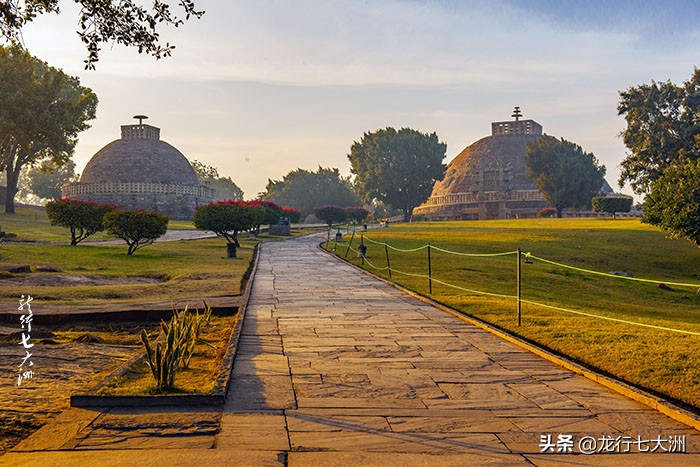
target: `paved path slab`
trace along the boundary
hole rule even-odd
[[[639,404],[405,294],[319,251],[316,239],[310,238],[266,245],[262,250],[233,376],[234,388],[245,388],[244,393],[231,392],[224,417],[261,417],[258,426],[270,426],[271,446],[289,445],[288,465],[554,465],[558,463],[629,465],[679,462],[700,464],[700,455],[667,453],[570,455],[558,453],[540,453],[541,436],[572,435],[576,443],[582,436],[621,438],[685,436],[687,452],[700,453],[700,433]],[[265,450],[267,438],[245,435],[250,425],[231,425],[221,430],[244,449]]]
[[[211,462],[241,465],[331,466],[336,465],[636,465],[700,465],[700,433],[605,388],[390,287],[321,252],[314,237],[263,245],[232,376],[231,389],[223,411],[182,408],[96,412],[75,410],[60,417],[61,424],[46,427],[0,459],[0,465],[200,465]],[[583,437],[592,437],[601,447],[607,438],[622,444],[626,440],[685,439],[685,454],[658,452],[639,453],[633,444],[628,454],[579,454],[578,441]],[[573,436],[573,453],[556,453],[559,434]],[[541,453],[542,436],[551,436],[555,452]],[[69,426],[73,416],[78,425]]]

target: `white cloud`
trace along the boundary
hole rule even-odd
[[[97,122],[81,138],[76,157],[79,166],[103,145],[119,136],[118,125],[128,123],[132,114],[145,113],[152,117],[150,122],[162,128],[163,138],[180,148],[188,156],[215,165],[241,185],[250,197],[263,189],[267,178],[279,178],[295,167],[337,166],[347,173],[347,150],[364,132],[387,126],[411,126],[423,131],[435,131],[447,144],[450,157],[475,140],[490,133],[489,122],[508,118],[513,105],[520,105],[527,117],[540,121],[548,132],[577,142],[607,164],[611,180],[625,149],[616,136],[625,123],[616,115],[617,91],[652,79],[682,81],[691,75],[700,39],[699,28],[686,19],[682,35],[666,34],[656,42],[646,36],[652,16],[644,17],[643,12],[618,10],[610,18],[633,18],[629,21],[599,21],[600,11],[577,21],[575,7],[557,5],[554,12],[510,2],[320,1],[201,1],[197,4],[208,12],[202,19],[163,33],[163,38],[176,44],[173,57],[158,61],[121,46],[103,49],[96,73],[81,70],[86,53],[75,35],[77,12],[73,3],[62,4],[62,15],[41,18],[23,34],[31,51],[51,64],[81,76],[83,83],[96,91],[100,100]]]

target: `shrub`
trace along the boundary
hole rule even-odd
[[[46,212],[51,224],[69,228],[71,235],[71,245],[74,246],[95,233],[104,230],[103,219],[106,213],[113,212],[116,208],[112,205],[104,205],[88,201],[72,200],[66,198],[62,198],[58,200],[49,201],[46,205]]]
[[[344,208],[346,215],[347,219],[354,222],[359,223],[365,220],[369,216],[369,211],[363,207],[359,206],[349,206]]]
[[[617,212],[629,212],[631,209],[633,201],[633,197],[623,196],[607,196],[603,197],[596,197],[592,198],[592,207],[595,212],[603,212],[611,214],[612,213],[614,220]]]
[[[289,207],[286,207],[282,206],[282,215],[283,217],[287,217],[290,219],[290,223],[299,223],[301,214],[301,211],[297,209]]]
[[[323,221],[327,223],[330,229],[332,224],[344,221],[346,218],[346,213],[344,209],[339,206],[335,205],[327,205],[323,206],[314,208],[315,215],[318,219]]]
[[[556,208],[551,208],[547,207],[549,208],[544,208],[537,212],[536,217],[541,218],[550,218],[555,216],[557,212]]]
[[[258,214],[256,214],[253,228],[257,234],[258,233],[261,225],[277,225],[282,215],[282,207],[271,201],[253,200],[246,203],[251,208],[258,210]]]
[[[196,228],[202,230],[208,230],[216,233],[216,235],[226,239],[229,245],[229,257],[236,257],[235,248],[240,246],[238,239],[238,233],[250,229],[255,225],[256,217],[260,215],[261,207],[251,207],[247,202],[227,200],[229,201],[221,201],[196,208],[193,221]]]
[[[138,249],[151,244],[158,238],[165,234],[167,230],[168,218],[160,213],[139,210],[137,211],[117,211],[107,213],[104,217],[104,225],[106,230],[111,234],[120,238],[126,242],[128,246],[128,255],[132,254]]]
[[[161,320],[161,328],[165,337],[153,345],[149,341],[146,329],[142,330],[140,337],[146,351],[147,363],[156,382],[156,391],[160,392],[174,388],[174,379],[179,363],[187,369],[200,333],[201,324],[208,323],[211,315],[211,308],[205,304],[204,313],[200,315],[198,309],[194,315],[186,309],[181,313],[174,309],[174,314],[169,323]]]

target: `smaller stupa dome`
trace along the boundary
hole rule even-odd
[[[135,125],[125,125],[121,127],[121,138],[110,143],[97,152],[86,166],[80,180],[85,183],[104,182],[140,182],[198,185],[198,180],[196,174],[188,161],[182,153],[167,142],[160,140],[160,129],[146,124],[139,123]]]
[[[181,219],[191,219],[196,206],[209,203],[213,197],[213,189],[200,184],[196,173],[184,155],[173,146],[160,140],[160,128],[142,123],[146,116],[137,114],[138,124],[121,126],[121,138],[110,143],[97,152],[85,167],[79,182],[65,185],[61,193],[68,198],[113,204],[120,209],[139,209],[162,212],[170,217]]]

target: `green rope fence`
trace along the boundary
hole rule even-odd
[[[350,250],[362,258],[362,262],[377,272],[388,271],[390,279],[393,273],[428,280],[430,293],[432,294],[432,282],[437,283],[447,287],[473,294],[495,297],[510,300],[515,300],[517,304],[517,312],[518,326],[521,326],[521,307],[522,303],[547,309],[625,324],[689,335],[700,336],[700,332],[686,330],[610,317],[524,299],[521,293],[521,259],[525,257],[525,262],[529,264],[533,260],[578,272],[622,280],[644,283],[662,283],[668,285],[697,289],[700,294],[700,284],[695,284],[629,277],[581,268],[557,262],[536,256],[530,253],[519,250],[497,253],[466,253],[440,248],[430,244],[426,244],[416,248],[406,249],[397,248],[385,242],[378,242],[361,234],[361,245],[359,251],[352,247],[353,235],[347,247],[345,258]],[[431,258],[430,253],[431,249],[443,253],[458,256],[478,258],[489,258],[509,256],[515,255],[517,272],[517,294],[513,295],[496,293],[467,288],[438,279],[432,276]],[[428,253],[428,274],[419,274],[400,270],[390,265],[389,250],[404,253],[414,253],[425,249]],[[381,267],[374,264],[366,257],[365,241],[384,247],[387,266]],[[333,251],[337,251],[338,241],[330,242],[325,244],[335,243]]]

